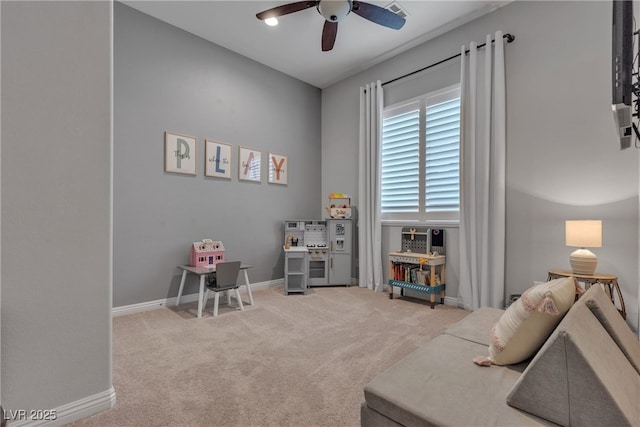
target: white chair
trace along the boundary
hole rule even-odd
[[[240,261],[234,261],[230,262],[225,262],[216,264],[216,269],[215,273],[216,277],[215,281],[206,285],[203,303],[203,310],[204,310],[210,291],[214,291],[214,302],[213,315],[215,318],[218,314],[219,296],[220,292],[227,292],[228,302],[230,304],[231,298],[229,292],[227,291],[234,290],[237,302],[241,311],[244,310],[242,301],[239,292],[239,286],[237,283],[237,279],[241,263]]]

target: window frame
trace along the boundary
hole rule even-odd
[[[412,223],[416,222],[430,224],[459,224],[460,214],[460,208],[456,211],[441,211],[429,212],[426,208],[426,118],[426,107],[460,97],[462,86],[458,83],[412,98],[386,106],[383,110],[383,120],[408,112],[413,111],[418,107],[419,111],[419,143],[418,154],[419,158],[418,167],[418,212],[383,212],[380,204],[379,215],[383,223]],[[379,185],[378,192],[381,199],[382,183],[382,138],[380,138],[379,155]],[[459,182],[459,194],[461,194],[462,156],[461,143],[459,139],[460,150],[459,155],[460,168],[458,176]],[[459,133],[462,135],[462,122]]]

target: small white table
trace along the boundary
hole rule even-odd
[[[200,276],[199,286],[198,307],[198,318],[202,318],[203,299],[206,276],[216,271],[215,266],[211,267],[197,267],[186,265],[178,265],[179,269],[183,270],[182,276],[176,302],[176,306],[179,305],[187,275],[190,273],[195,274]],[[244,275],[245,284],[249,298],[250,305],[254,305],[247,270],[253,266],[246,264],[241,264],[240,270]]]

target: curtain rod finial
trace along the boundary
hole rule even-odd
[[[507,43],[510,43],[514,41],[515,40],[515,36],[509,33],[508,33],[504,36],[506,39]]]

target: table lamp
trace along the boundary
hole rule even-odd
[[[597,264],[597,259],[596,255],[586,248],[602,247],[602,220],[566,220],[565,235],[566,246],[575,247],[580,248],[571,253],[570,258],[570,263],[574,274],[587,275],[594,275]]]

